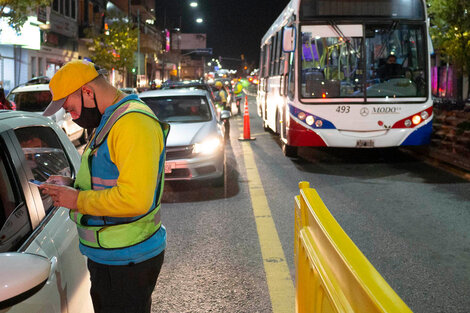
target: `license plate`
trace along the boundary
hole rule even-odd
[[[165,162],[165,173],[167,174],[172,172],[172,168],[173,169],[175,168],[175,164],[173,163]]]
[[[374,141],[375,140],[357,140],[356,145],[357,148],[373,148],[375,146]]]

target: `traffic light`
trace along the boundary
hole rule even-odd
[[[240,56],[242,61],[245,59],[244,56],[244,54],[240,54],[242,55]]]

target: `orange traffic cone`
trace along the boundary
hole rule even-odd
[[[248,101],[247,96],[245,96],[244,115],[244,122],[243,133],[243,137],[240,137],[239,140],[242,141],[254,140],[257,138],[251,137],[250,130],[249,110],[248,109]]]

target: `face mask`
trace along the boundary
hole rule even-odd
[[[73,119],[73,123],[74,122],[83,128],[95,128],[99,126],[102,116],[102,115],[98,109],[98,108],[95,95],[94,93],[94,100],[95,106],[92,108],[88,108],[84,107],[83,91],[81,91],[81,102],[82,100],[81,112],[79,118],[75,119]]]

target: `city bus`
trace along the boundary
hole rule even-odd
[[[280,135],[284,155],[295,156],[299,146],[323,147],[375,148],[425,144],[429,142],[432,129],[432,102],[430,80],[430,57],[432,46],[428,32],[429,24],[424,0],[292,0],[263,37],[261,42],[259,83],[257,97],[258,115],[262,118],[264,128]]]

